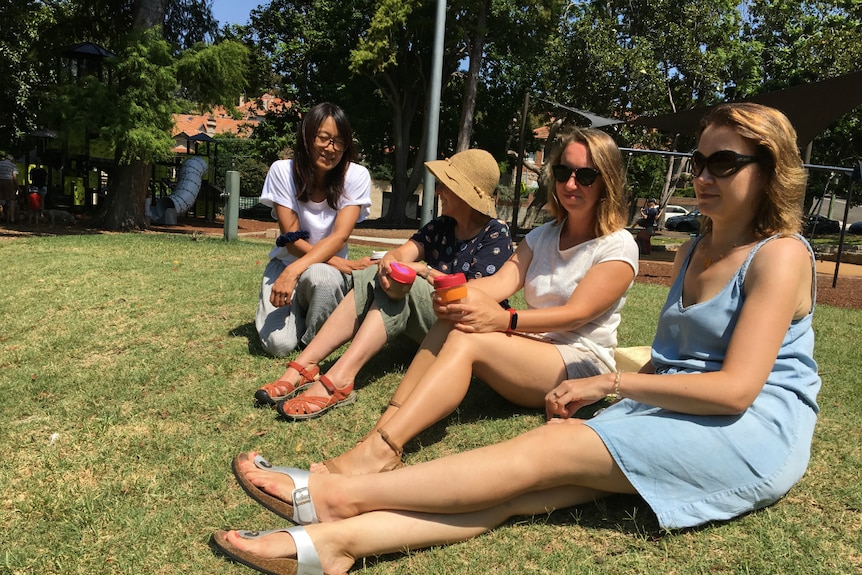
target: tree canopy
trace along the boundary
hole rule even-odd
[[[177,108],[228,103],[244,89],[253,97],[269,89],[294,105],[257,133],[254,152],[267,162],[290,142],[298,113],[321,100],[338,102],[350,115],[363,161],[376,173],[392,178],[391,220],[403,220],[406,201],[424,175],[427,100],[430,86],[435,0],[273,0],[251,11],[248,24],[216,30],[209,0],[24,0],[0,5],[0,18],[17,23],[0,40],[0,148],[15,149],[23,145],[25,134],[57,117],[64,127],[86,125],[118,143],[118,161],[151,161],[168,143],[166,118]],[[501,162],[517,140],[525,94],[532,95],[528,129],[556,122],[585,123],[570,107],[624,120],[718,103],[862,69],[862,3],[845,1],[725,0],[703,3],[680,0],[453,0],[447,4],[438,155],[448,155],[467,145],[489,149]],[[59,82],[57,56],[64,46],[87,40],[97,42],[118,56],[108,67],[113,81],[99,85],[83,82],[54,91]],[[811,163],[839,164],[862,155],[862,122],[855,112],[844,117],[813,142]],[[683,167],[654,157],[629,160],[629,176],[636,195],[655,195],[656,185],[668,189]],[[665,134],[624,125],[612,129],[621,144],[688,151],[694,145],[689,135]],[[114,221],[138,226],[134,212]],[[143,35],[142,17],[158,25]]]

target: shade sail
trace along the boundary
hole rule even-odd
[[[799,149],[803,149],[817,136],[845,114],[862,104],[862,70],[826,80],[791,87],[773,92],[769,92],[738,100],[742,102],[755,102],[775,108],[783,112],[792,123],[797,132]],[[672,133],[693,134],[697,131],[700,120],[712,106],[692,109],[675,113],[648,117],[644,116],[628,122],[630,124],[653,128]]]

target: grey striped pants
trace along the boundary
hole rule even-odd
[[[270,304],[270,296],[273,284],[287,266],[279,259],[272,259],[265,268],[260,291],[260,297],[255,322],[264,350],[275,357],[286,357],[300,345],[304,346],[308,344],[347,293],[352,287],[352,275],[342,273],[335,268],[325,263],[313,264],[301,275],[294,292],[291,305],[278,308]]]

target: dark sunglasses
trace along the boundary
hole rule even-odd
[[[708,158],[698,151],[693,152],[691,160],[692,173],[694,177],[700,176],[706,166],[710,174],[716,178],[722,178],[730,176],[736,173],[744,166],[759,161],[758,157],[740,154],[736,152],[728,150],[723,150],[712,153]]]
[[[573,168],[563,165],[554,165],[552,168],[553,176],[556,182],[563,183],[568,182],[574,172],[575,179],[578,183],[584,186],[588,186],[592,185],[600,174],[598,170],[586,167],[578,168]]]

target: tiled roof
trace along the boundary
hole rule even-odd
[[[240,113],[241,119],[234,119],[223,106],[216,107],[209,113],[197,115],[193,114],[174,114],[174,137],[177,141],[177,148],[183,148],[178,151],[185,151],[185,142],[188,137],[201,133],[211,136],[226,133],[232,133],[241,138],[248,138],[252,133],[254,129],[263,119],[268,111],[283,105],[288,106],[292,105],[270,94],[265,94],[259,98],[241,102],[236,108]]]

